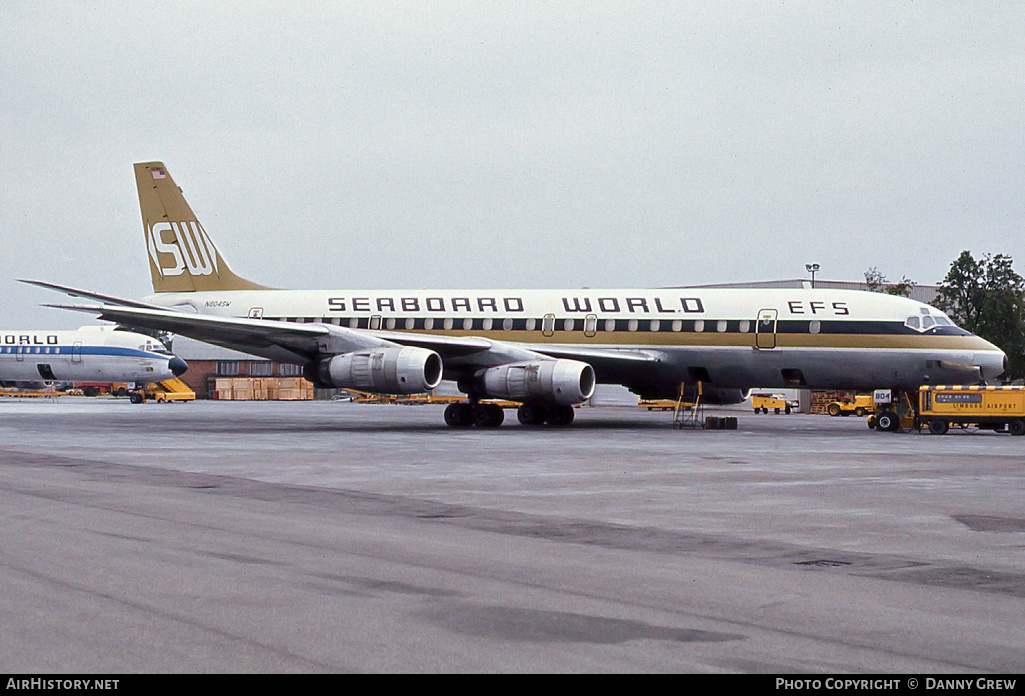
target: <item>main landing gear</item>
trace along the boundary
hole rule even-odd
[[[447,426],[463,428],[473,426],[485,428],[499,427],[504,421],[504,411],[502,406],[493,403],[470,401],[449,404],[445,410],[444,416]],[[572,406],[550,404],[524,403],[517,408],[517,417],[521,424],[531,426],[546,424],[556,426],[565,426],[571,424],[574,419],[575,412]]]

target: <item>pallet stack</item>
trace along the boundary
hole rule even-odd
[[[209,390],[213,399],[220,400],[244,401],[257,400],[313,400],[313,385],[302,377],[279,378],[264,377],[248,378],[237,378],[214,378],[213,383],[213,389]]]
[[[826,413],[826,408],[828,404],[838,398],[838,391],[834,390],[814,391],[811,392],[811,404],[810,413]]]

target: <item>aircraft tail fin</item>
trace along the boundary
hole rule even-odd
[[[250,290],[267,288],[235,275],[223,259],[161,161],[134,164],[135,173],[149,259],[153,288],[156,293],[222,290]]]

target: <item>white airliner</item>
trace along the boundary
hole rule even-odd
[[[1006,355],[994,345],[961,329],[939,310],[906,298],[867,292],[812,289],[425,290],[277,290],[259,285],[233,274],[161,162],[136,163],[135,170],[154,294],[138,302],[38,281],[24,281],[101,303],[88,305],[51,305],[98,314],[102,319],[172,332],[279,361],[304,365],[306,377],[318,385],[385,393],[416,393],[432,389],[443,379],[454,380],[470,399],[446,409],[445,420],[451,426],[494,426],[502,423],[502,409],[479,401],[492,397],[522,402],[518,415],[521,424],[569,424],[576,405],[591,397],[596,383],[620,383],[645,398],[676,398],[683,383],[689,390],[702,383],[705,403],[739,403],[751,387],[801,387],[823,389],[914,389],[923,383],[972,383],[998,377],[1006,367]]]
[[[60,382],[123,382],[152,383],[171,379],[184,373],[188,367],[185,361],[167,351],[161,343],[154,338],[130,331],[116,330],[110,326],[87,326],[74,331],[0,331],[0,381],[7,386],[21,383]]]

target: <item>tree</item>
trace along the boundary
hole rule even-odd
[[[1025,279],[1013,270],[1011,257],[1000,254],[993,256],[988,254],[977,261],[967,249],[952,264],[946,277],[939,285],[936,306],[947,313],[955,323],[989,341],[1003,350],[1008,355],[1009,367],[1004,379],[1018,379],[1025,376]]]
[[[909,297],[913,288],[918,284],[903,274],[901,281],[891,284],[887,280],[886,276],[875,267],[871,267],[864,275],[866,284],[868,290],[874,292],[884,292],[888,294]]]
[[[884,289],[887,282],[885,275],[880,272],[877,267],[872,266],[864,274],[867,290],[874,292],[882,292]]]

